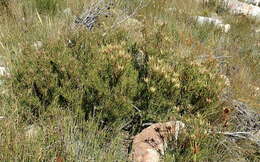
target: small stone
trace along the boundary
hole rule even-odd
[[[140,133],[135,136],[133,140],[132,150],[131,157],[133,161],[138,162],[159,162],[160,160],[160,156],[163,155],[166,150],[167,146],[167,143],[171,141],[173,136],[175,140],[176,143],[180,132],[184,130],[185,128],[185,124],[180,121],[169,121],[171,122],[153,124],[150,126],[146,128]]]
[[[260,22],[260,7],[250,4],[238,1],[239,0],[224,0],[223,2],[225,7],[233,14],[238,15],[242,15],[246,16],[250,18],[253,18],[256,22]]]
[[[197,23],[201,25],[205,24],[209,23],[207,24],[212,24],[219,28],[226,33],[230,30],[231,26],[228,24],[224,24],[222,20],[215,18],[214,18],[199,16],[194,17],[196,18]]]

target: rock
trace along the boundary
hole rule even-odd
[[[132,152],[131,157],[134,162],[159,162],[160,160],[160,156],[163,155],[167,147],[167,142],[169,142],[173,137],[177,141],[179,133],[185,126],[185,124],[179,121],[169,121],[171,122],[153,124],[134,137],[133,141]]]
[[[245,0],[246,3],[252,4],[258,6],[260,6],[260,0]]]
[[[222,29],[223,31],[227,33],[230,29],[230,25],[228,24],[224,24],[222,21],[222,20],[214,18],[199,16],[194,17],[196,18],[197,23],[202,25],[204,24],[208,24],[206,23],[211,24],[213,24],[217,27]]]
[[[225,0],[223,1],[224,3],[224,7],[226,7],[231,13],[236,14],[240,14],[253,18],[258,22],[260,22],[260,7],[255,6],[250,4],[244,3],[237,0]]]
[[[0,120],[4,120],[6,118],[4,116],[0,116]]]

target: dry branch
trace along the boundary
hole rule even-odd
[[[108,1],[102,0],[100,0],[96,2],[98,3],[94,3],[79,17],[78,17],[75,19],[73,27],[75,27],[75,25],[82,25],[86,27],[86,29],[91,30],[93,29],[97,21],[100,16],[107,16],[111,14],[109,11],[114,4],[113,3],[111,0],[107,2]]]
[[[233,101],[234,113],[233,111],[231,122],[234,123],[235,123],[235,131],[231,132],[214,132],[217,134],[221,134],[227,136],[228,139],[234,142],[235,142],[242,139],[243,140],[250,141],[254,143],[258,146],[260,147],[260,114],[257,113],[252,110],[245,104],[241,102],[235,100]]]
[[[72,29],[75,29],[76,26],[81,25],[85,26],[86,28],[87,29],[91,31],[93,29],[97,22],[99,18],[103,16],[107,17],[113,15],[111,8],[113,7],[114,9],[116,2],[115,4],[114,0],[97,0],[95,4],[94,2],[89,8],[85,10],[81,16],[77,17],[72,25]],[[141,0],[138,5],[130,14],[122,13],[116,15],[116,19],[115,20],[109,28],[104,34],[106,34],[110,29],[114,29],[121,24],[125,22],[130,18],[134,16],[139,10],[145,6],[144,4],[144,0]]]
[[[241,140],[241,139],[253,142],[254,143],[260,147],[260,140],[259,136],[260,134],[260,130],[256,131],[246,132],[216,132],[216,134],[221,134],[226,136],[232,140],[233,141]]]
[[[236,130],[245,131],[251,131],[260,130],[260,114],[250,109],[247,105],[242,102],[234,100],[233,103],[234,111],[232,115],[233,116],[232,121],[232,122],[236,123]]]

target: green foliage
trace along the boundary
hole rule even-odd
[[[220,151],[221,149],[218,143],[219,140],[223,140],[221,136],[215,134],[211,134],[208,130],[211,128],[210,124],[204,121],[203,116],[198,115],[192,119],[188,118],[186,120],[187,124],[193,127],[193,129],[189,129],[181,135],[179,140],[178,143],[174,142],[173,142],[169,144],[170,148],[165,157],[164,156],[164,161],[168,162],[189,161],[220,161],[224,159],[224,155],[220,156],[214,153]]]
[[[105,36],[101,36],[98,31],[91,33],[80,30],[76,33],[64,34],[60,39],[54,40],[50,39],[43,42],[43,47],[37,49],[33,46],[25,44],[21,50],[21,53],[14,58],[10,70],[12,77],[6,80],[5,84],[11,87],[10,96],[16,103],[19,108],[17,111],[22,123],[34,123],[37,121],[55,120],[55,115],[59,112],[71,113],[76,115],[78,119],[84,119],[87,123],[90,119],[95,118],[96,126],[98,130],[104,130],[101,128],[110,128],[118,125],[117,123],[128,122],[120,127],[128,131],[132,134],[140,131],[143,123],[151,121],[157,122],[174,118],[182,118],[182,116],[192,118],[197,114],[204,114],[206,119],[214,121],[210,116],[215,116],[222,110],[218,108],[218,95],[222,88],[222,83],[218,78],[218,74],[214,67],[215,61],[207,61],[203,63],[197,63],[192,57],[182,58],[175,56],[166,48],[160,51],[161,47],[157,48],[152,48],[155,46],[161,46],[164,44],[163,40],[156,39],[161,33],[155,32],[150,35],[152,41],[148,41],[138,44],[126,39],[125,31],[118,31]],[[55,156],[65,145],[58,142],[53,149],[56,154],[51,154],[44,152],[46,158]],[[48,145],[53,142],[61,141],[61,137],[51,134],[52,138],[37,146],[42,147],[41,145]],[[75,158],[72,150],[71,155],[67,155],[63,152],[65,159]],[[97,153],[104,149],[96,144],[93,144]],[[106,143],[100,139],[92,139],[102,145]],[[114,155],[111,154],[106,157],[113,159]],[[88,143],[87,148],[93,146]],[[113,145],[113,149],[117,148]]]
[[[173,58],[172,60],[167,59],[167,55],[172,55],[171,53],[165,54],[158,54],[157,49],[151,48],[154,42],[146,42],[142,44],[143,52],[137,45],[127,41],[125,37],[120,31],[112,34],[106,37],[99,36],[93,37],[93,33],[86,33],[83,31],[76,34],[66,35],[61,39],[57,41],[47,40],[42,49],[35,49],[32,45],[22,49],[22,53],[14,60],[12,70],[13,77],[9,82],[13,88],[13,96],[19,96],[19,105],[21,114],[25,120],[31,122],[53,107],[58,107],[65,110],[69,110],[83,115],[87,119],[91,116],[101,115],[101,120],[105,125],[113,123],[117,121],[134,119],[131,124],[132,129],[140,129],[140,125],[145,121],[157,121],[164,120],[177,112],[177,106],[180,114],[194,114],[207,112],[217,101],[217,95],[222,88],[217,85],[217,74],[209,68],[201,67],[202,65],[192,64],[186,59]],[[159,60],[160,55],[165,57]]]

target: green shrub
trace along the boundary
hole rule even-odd
[[[125,120],[130,122],[131,129],[139,128],[142,123],[148,121],[160,121],[177,115],[202,113],[212,111],[212,106],[218,102],[218,94],[222,88],[217,83],[217,73],[210,69],[212,62],[207,65],[201,65],[194,63],[187,59],[182,59],[177,57],[170,58],[171,53],[159,54],[158,48],[152,48],[154,42],[148,42],[138,45],[126,39],[125,31],[119,31],[104,37],[96,33],[87,33],[83,31],[76,34],[64,35],[62,39],[58,40],[46,40],[42,49],[35,49],[31,46],[26,46],[22,49],[22,53],[14,60],[11,72],[13,76],[9,83],[13,88],[12,95],[18,99],[21,115],[25,121],[31,122],[39,117],[46,112],[50,112],[54,107],[81,114],[86,120],[91,116],[101,115],[101,121],[104,125],[111,124],[117,121]]]
[[[33,0],[20,2],[0,0],[0,17],[1,21],[0,44],[0,52],[4,57],[4,65],[10,69],[10,75],[2,77],[0,101],[1,105],[0,114],[1,118],[0,123],[0,160],[5,161],[58,161],[57,156],[66,161],[126,161],[128,155],[127,148],[130,144],[129,138],[142,130],[145,123],[165,121],[176,119],[183,121],[189,129],[180,136],[179,141],[170,143],[164,161],[233,161],[235,156],[252,162],[259,157],[256,146],[246,141],[233,142],[211,132],[218,131],[231,131],[233,123],[228,119],[233,115],[223,113],[223,107],[233,109],[224,103],[220,103],[219,98],[223,91],[224,85],[218,74],[220,70],[229,78],[230,85],[225,91],[228,100],[234,97],[245,101],[248,99],[256,102],[255,107],[259,107],[259,91],[257,86],[259,82],[259,35],[251,34],[256,22],[240,16],[236,18],[228,13],[215,1],[208,3],[201,11],[201,6],[197,7],[188,0],[174,1],[170,0],[156,1],[146,1],[141,7],[139,1],[116,1],[111,12],[113,16],[99,19],[95,28],[90,32],[78,28],[67,30],[72,22],[72,17],[64,18],[63,14],[55,14],[64,1],[52,0]],[[216,12],[220,12],[224,22],[231,24],[233,30],[228,33],[224,33],[210,25],[202,26],[195,23],[192,17],[196,15],[210,15]],[[90,1],[79,0],[79,1],[67,1],[66,5],[79,15]],[[38,135],[31,139],[25,136],[29,127],[40,127]],[[124,16],[121,11],[129,15],[136,14],[125,21],[120,21]],[[37,16],[36,11],[44,15]],[[37,45],[40,40],[43,46]]]

